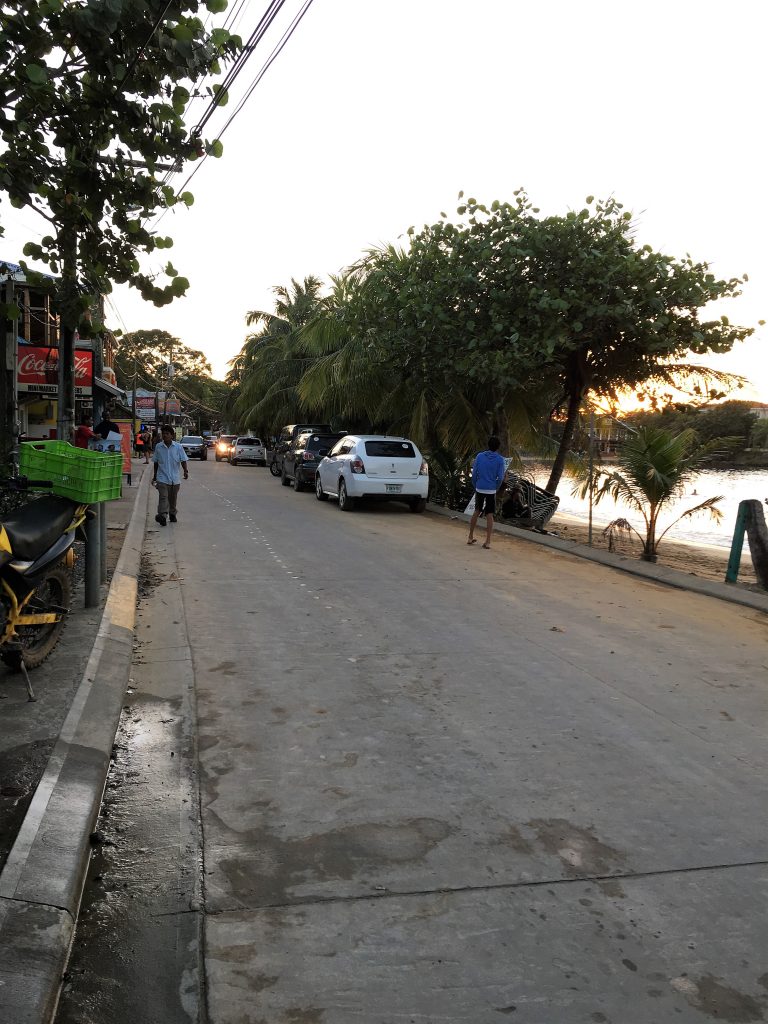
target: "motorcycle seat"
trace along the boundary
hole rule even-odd
[[[64,532],[71,523],[77,503],[63,497],[49,495],[38,499],[9,514],[2,522],[11,544],[13,555],[17,560],[34,561],[48,550]]]

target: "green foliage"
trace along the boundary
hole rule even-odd
[[[751,446],[758,448],[768,448],[768,418],[763,418],[755,421],[752,431],[751,438]]]
[[[173,381],[178,384],[192,380],[211,377],[211,366],[203,353],[183,345],[178,338],[163,330],[139,330],[125,335],[119,339],[115,360],[115,369],[120,387],[133,388],[134,374],[138,375],[139,382],[138,386],[153,389],[165,388],[167,381],[167,366],[172,363],[174,368]]]
[[[707,514],[717,522],[723,517],[717,505],[723,496],[709,498],[684,511],[659,534],[659,517],[670,504],[684,493],[685,485],[702,466],[733,445],[734,438],[718,438],[702,444],[692,428],[676,433],[655,426],[641,426],[622,445],[619,453],[618,468],[613,470],[601,469],[597,474],[599,485],[595,493],[595,503],[607,496],[623,501],[642,516],[645,526],[645,535],[631,527],[643,543],[642,559],[655,562],[662,538],[678,521],[701,514]]]
[[[741,401],[729,401],[718,404],[701,407],[686,405],[670,406],[660,411],[635,413],[625,417],[626,421],[632,425],[655,426],[676,434],[689,429],[695,431],[702,443],[725,436],[739,439],[738,448],[747,447],[756,422],[756,415],[752,410],[749,402]]]
[[[497,411],[510,393],[546,383],[557,391],[556,406],[567,409],[561,445],[546,489],[556,491],[582,401],[587,392],[615,399],[620,389],[631,388],[651,378],[672,380],[675,368],[670,362],[688,353],[726,352],[752,330],[731,326],[726,318],[702,320],[699,313],[711,300],[738,295],[742,279],[717,280],[705,264],[671,257],[635,243],[630,216],[616,200],[593,203],[562,216],[541,217],[520,189],[513,204],[494,202],[490,208],[471,199],[458,207],[459,223],[443,219],[411,234],[408,254],[384,250],[369,255],[370,282],[367,326],[384,350],[417,377],[435,379],[448,388],[463,387],[468,380],[492,389]]]
[[[160,163],[180,166],[207,145],[215,156],[222,152],[218,140],[206,143],[190,138],[182,116],[195,82],[217,71],[220,61],[234,57],[240,41],[224,29],[207,30],[200,15],[226,8],[225,0],[185,0],[169,5],[136,0],[82,0],[73,4],[57,0],[1,2],[0,57],[0,129],[4,146],[0,159],[0,188],[13,206],[33,210],[51,224],[50,233],[39,243],[27,243],[23,254],[62,276],[58,303],[65,325],[74,326],[90,295],[111,291],[112,283],[129,283],[159,306],[187,292],[188,280],[177,275],[164,287],[139,269],[138,255],[171,245],[170,239],[156,237],[147,223],[153,215],[178,201],[164,181]],[[191,193],[179,198],[189,206]]]

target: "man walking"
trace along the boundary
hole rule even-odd
[[[153,483],[157,487],[159,494],[158,512],[154,519],[162,526],[166,526],[166,515],[172,523],[177,522],[177,499],[180,486],[182,471],[184,480],[188,479],[187,455],[182,446],[174,438],[174,429],[169,426],[163,426],[160,443],[155,447],[153,459],[154,465]]]
[[[488,440],[488,449],[479,453],[475,458],[472,469],[472,479],[475,490],[475,507],[470,522],[467,544],[471,545],[475,543],[474,532],[479,517],[484,511],[486,518],[486,538],[483,548],[490,549],[496,509],[496,493],[504,481],[505,469],[505,460],[498,452],[500,441],[498,437],[492,435]]]

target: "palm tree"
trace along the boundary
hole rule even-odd
[[[595,504],[607,495],[623,501],[642,516],[645,524],[645,536],[630,527],[643,543],[642,559],[655,562],[661,540],[678,521],[700,514],[707,514],[715,521],[721,521],[723,513],[717,506],[723,496],[711,497],[686,510],[658,533],[660,516],[673,501],[682,496],[686,484],[694,473],[717,454],[721,454],[733,445],[734,438],[722,438],[701,444],[695,431],[688,429],[676,434],[658,427],[639,427],[623,444],[619,453],[618,470],[598,470],[598,477],[603,479],[595,494]]]
[[[300,415],[301,404],[296,388],[310,361],[299,351],[297,343],[298,333],[316,314],[322,303],[320,296],[321,281],[313,276],[307,276],[301,284],[293,278],[289,287],[277,286],[273,289],[276,299],[274,313],[258,310],[247,312],[246,323],[258,329],[248,335],[242,349],[232,362],[228,382],[239,391],[234,407],[235,415],[244,426],[268,428],[279,422],[288,422]]]

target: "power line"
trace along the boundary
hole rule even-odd
[[[241,111],[263,77],[289,40],[314,0],[305,0],[304,5],[295,17],[252,82],[245,94],[218,134],[219,140]],[[200,160],[182,185],[177,191],[177,195],[185,190],[209,155],[205,154]],[[161,215],[157,222],[165,215],[166,210]]]

